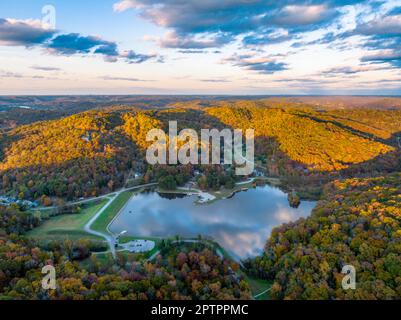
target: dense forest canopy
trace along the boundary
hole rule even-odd
[[[320,180],[326,175],[348,169],[367,172],[378,161],[376,166],[388,171],[399,165],[399,148],[396,137],[401,130],[401,110],[391,110],[354,109],[321,111],[303,106],[282,108],[270,107],[263,101],[220,102],[218,107],[196,108],[179,108],[143,111],[136,108],[118,107],[84,112],[56,120],[51,120],[18,127],[0,136],[0,189],[21,198],[36,199],[46,196],[71,199],[83,196],[94,196],[122,187],[131,170],[139,167],[146,172],[145,151],[150,142],[145,142],[148,130],[155,128],[167,129],[169,120],[178,121],[179,130],[189,128],[197,130],[215,128],[220,130],[227,127],[246,129],[253,128],[256,132],[256,154],[271,176],[304,176]]]
[[[91,111],[96,99],[86,97],[86,105],[81,107],[73,98],[74,107],[69,114],[60,110],[66,101],[59,97],[57,106],[45,112],[31,109],[0,110],[5,117],[0,120],[0,193],[23,199],[37,199],[46,206],[76,199],[109,193],[124,187],[134,172],[142,172],[142,183],[156,181],[162,189],[174,189],[190,180],[196,170],[202,173],[196,180],[198,188],[205,190],[233,189],[238,178],[221,166],[148,166],[145,160],[146,134],[152,128],[168,129],[168,121],[177,121],[179,129],[227,128],[256,129],[256,165],[268,175],[280,178],[282,188],[289,191],[295,204],[300,200],[294,186],[304,190],[311,186],[317,187],[318,205],[310,217],[277,227],[269,238],[262,256],[246,261],[244,270],[253,277],[265,279],[273,283],[270,294],[272,299],[399,299],[401,295],[401,159],[401,111],[396,98],[350,99],[350,107],[344,107],[342,98],[302,97],[253,99],[197,99],[137,98],[138,105],[134,107],[123,105],[131,99],[122,96],[114,106],[106,103]],[[126,257],[119,254],[115,263],[105,264],[90,254],[105,245],[87,240],[71,241],[51,241],[45,246],[24,237],[25,232],[37,227],[42,221],[35,216],[13,205],[0,208],[0,299],[251,299],[249,284],[238,274],[239,264],[223,259],[202,245],[166,245],[155,262],[127,261]],[[51,293],[41,290],[41,267],[49,263],[55,266],[59,277],[59,288]],[[357,290],[344,291],[341,286],[341,269],[347,263],[356,267],[358,282]],[[35,103],[48,105],[52,99],[38,98]],[[23,122],[18,115],[28,115]],[[152,109],[150,101],[157,101]]]
[[[330,119],[330,113],[321,115],[313,110],[303,109],[284,109],[241,106],[237,107],[219,107],[207,109],[208,113],[215,116],[228,125],[245,129],[254,127],[257,137],[272,137],[276,139],[281,151],[285,153],[290,159],[305,165],[312,170],[325,171],[332,171],[344,169],[350,165],[364,162],[395,150],[392,146],[365,137],[355,132],[353,127],[346,127],[347,123],[342,123],[340,118],[336,122],[325,119]],[[392,124],[387,129],[390,134],[397,130],[401,131],[401,112],[388,111],[390,115],[381,118]],[[363,111],[367,114],[374,119],[375,113],[371,111]],[[397,124],[393,124],[394,120],[399,120]]]
[[[396,174],[385,177],[366,179],[351,179],[343,181],[336,181],[326,186],[322,199],[310,217],[276,228],[267,242],[264,255],[249,262],[248,267],[251,273],[274,281],[272,297],[278,299],[392,299],[401,298],[401,174]],[[341,271],[344,265],[351,265],[356,268],[358,285],[356,290],[343,291],[341,281],[343,277]]]
[[[85,240],[50,241],[45,247],[23,236],[24,232],[33,228],[38,222],[29,214],[14,208],[6,209],[0,206],[0,229],[8,230],[6,234],[0,234],[0,300],[20,299],[33,300],[47,300],[51,299],[64,300],[140,300],[163,299],[186,300],[190,299],[201,300],[221,299],[219,300],[250,299],[250,290],[248,284],[234,273],[240,268],[237,263],[219,257],[203,245],[177,245],[167,244],[156,261],[152,262],[130,260],[123,254],[119,254],[115,263],[111,261],[103,263],[90,253],[98,244]],[[44,290],[41,283],[43,278],[42,269],[46,265],[55,266],[57,277],[57,290]]]

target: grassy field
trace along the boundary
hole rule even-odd
[[[268,281],[260,279],[253,278],[248,276],[245,276],[246,281],[248,282],[251,288],[252,294],[254,296],[256,296],[270,288],[271,288],[272,284]],[[256,298],[256,300],[270,300],[269,292],[268,292]]]
[[[120,211],[131,197],[134,193],[131,191],[125,191],[117,196],[117,197],[93,224],[90,229],[103,233],[109,233],[107,229],[107,227],[113,219]]]
[[[107,201],[105,200],[97,204],[90,206],[82,210],[82,212],[78,214],[70,214],[53,217],[46,221],[40,226],[34,229],[27,234],[27,236],[40,240],[52,240],[69,239],[74,240],[83,238],[101,240],[101,238],[88,234],[84,230],[84,225],[104,206]]]

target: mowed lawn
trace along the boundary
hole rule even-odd
[[[107,208],[98,218],[92,225],[90,229],[103,233],[109,233],[107,229],[108,226],[113,219],[121,210],[125,205],[134,193],[131,191],[126,191],[121,193],[117,197]]]
[[[245,276],[246,280],[249,284],[251,288],[252,294],[254,296],[260,295],[255,299],[258,300],[270,300],[269,292],[263,293],[265,294],[259,295],[259,294],[264,292],[268,289],[271,288],[272,284],[271,282],[265,280],[253,278],[254,277]]]
[[[84,231],[84,227],[89,220],[107,203],[107,200],[103,200],[102,202],[88,207],[82,210],[81,213],[75,214],[70,214],[53,217],[46,221],[40,226],[34,229],[27,234],[27,236],[41,240],[53,240],[68,239],[75,240],[84,238],[87,239],[92,239],[101,240],[101,238],[89,234]]]

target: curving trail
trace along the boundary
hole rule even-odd
[[[140,188],[152,186],[157,185],[157,183],[146,184],[137,186],[130,188],[124,188],[116,192],[101,196],[96,198],[92,198],[83,200],[77,202],[69,203],[71,205],[81,204],[95,200],[100,199],[109,199],[106,205],[103,206],[88,222],[84,227],[85,231],[93,235],[101,237],[106,240],[110,248],[110,252],[112,253],[113,258],[116,258],[116,251],[115,249],[116,237],[110,233],[104,233],[96,231],[91,229],[91,227],[95,222],[104,212],[119,195],[123,192]]]
[[[117,191],[102,195],[101,196],[88,198],[81,200],[76,201],[68,202],[65,204],[66,206],[84,204],[96,200],[110,198],[110,196],[118,195],[123,192],[137,189],[149,187],[158,185],[158,183],[147,183],[149,184],[144,184],[128,188],[124,188]],[[39,207],[33,209],[35,210],[48,210],[55,209],[58,207],[54,206],[50,206],[52,207]]]
[[[103,213],[110,205],[115,199],[118,196],[119,192],[112,197],[110,198],[109,199],[108,203],[101,208],[96,214],[96,215],[92,217],[84,227],[84,230],[88,233],[104,238],[107,241],[110,248],[110,252],[112,253],[113,258],[116,258],[115,242],[115,238],[109,234],[105,234],[91,229],[91,227],[93,224]]]
[[[271,291],[272,289],[272,287],[271,287],[266,290],[254,296],[253,299],[255,299],[255,300],[261,296]]]

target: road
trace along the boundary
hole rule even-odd
[[[272,286],[271,288],[269,288],[266,290],[258,294],[253,297],[255,300],[261,296],[271,291],[272,290]]]
[[[107,195],[103,195],[99,197],[82,200],[77,202],[69,203],[69,205],[74,205],[81,204],[95,200],[100,199],[109,199],[106,205],[103,206],[88,222],[84,227],[84,229],[86,232],[96,236],[98,236],[106,240],[110,248],[110,252],[111,252],[114,259],[116,258],[116,253],[115,246],[116,240],[114,235],[102,233],[94,230],[93,231],[91,227],[95,222],[104,212],[118,196],[122,193],[126,191],[133,190],[139,188],[153,186],[158,184],[156,183],[152,183],[150,184],[146,184],[129,188],[124,188],[116,192],[111,193]]]
[[[123,192],[137,189],[149,187],[158,185],[158,183],[148,183],[150,184],[145,184],[132,187],[128,188],[124,188],[117,191],[106,194],[96,197],[87,198],[85,199],[66,203],[65,206],[78,205],[88,203],[96,200],[109,198],[112,196],[118,195],[117,196]],[[49,207],[42,207],[34,208],[34,210],[48,210],[55,209],[58,207],[56,206],[53,206]]]
[[[122,193],[126,191],[129,191],[141,188],[144,188],[158,185],[158,183],[148,183],[150,184],[145,184],[132,187],[128,188],[123,188],[117,191],[109,193],[109,194],[102,195],[98,197],[86,198],[88,199],[81,200],[74,202],[67,203],[67,205],[77,205],[86,203],[91,202],[95,200],[100,199],[109,198],[110,196],[117,195],[117,196]]]
[[[252,183],[256,180],[257,180],[256,176],[255,178],[252,178],[246,181],[241,182],[237,182],[236,185],[238,186],[245,185],[251,183]]]
[[[107,242],[110,248],[110,252],[111,252],[114,259],[116,258],[115,241],[115,237],[109,234],[105,234],[97,231],[92,230],[91,227],[96,220],[97,220],[116,198],[117,197],[119,193],[118,193],[113,196],[113,197],[109,198],[109,199],[108,203],[104,206],[97,212],[95,216],[92,217],[84,227],[84,229],[86,232],[99,237],[104,238]]]
[[[110,252],[111,252],[114,258],[116,258],[115,241],[116,241],[115,236],[109,233],[103,233],[90,229],[93,224],[104,212],[119,195],[124,192],[132,190],[154,186],[158,185],[158,183],[150,183],[148,184],[144,184],[128,188],[123,188],[117,191],[97,197],[94,197],[72,202],[69,202],[65,204],[67,206],[83,204],[91,202],[96,200],[103,199],[108,199],[108,201],[88,222],[84,227],[84,230],[88,233],[102,238],[106,240],[110,248]],[[33,210],[46,210],[57,209],[56,205],[51,207],[39,207]]]
[[[116,241],[115,236],[109,233],[102,233],[91,229],[91,227],[94,223],[104,212],[119,195],[124,192],[137,189],[149,187],[158,185],[158,183],[150,183],[148,184],[144,184],[128,188],[123,188],[117,191],[107,194],[102,195],[97,197],[88,198],[81,200],[66,203],[66,206],[76,205],[88,203],[96,200],[103,199],[108,199],[107,204],[102,207],[88,222],[84,227],[85,231],[91,234],[102,238],[106,240],[110,248],[110,252],[111,252],[114,258],[116,258],[115,241]],[[54,206],[52,207],[45,207],[35,208],[35,210],[50,210],[58,207]],[[159,250],[149,258],[148,261],[154,260],[160,252]],[[241,182],[236,185],[246,184],[251,182],[255,180],[255,178],[246,181],[241,183]],[[195,243],[200,241],[194,240],[185,240],[183,242],[191,242]],[[201,193],[203,192],[200,190],[195,190]],[[221,254],[219,251],[218,253],[220,256]]]

